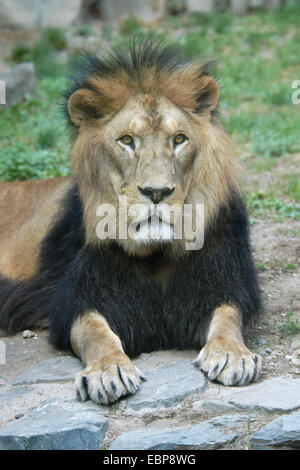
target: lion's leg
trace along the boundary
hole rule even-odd
[[[207,337],[207,342],[200,352],[194,363],[197,366],[207,374],[210,380],[215,380],[229,386],[236,385],[242,386],[256,380],[259,376],[261,368],[261,357],[253,353],[245,346],[241,331],[242,321],[240,312],[235,308],[228,305],[222,305],[214,311],[209,327]]]
[[[110,328],[105,318],[96,311],[90,311],[77,318],[72,327],[70,337],[71,345],[74,352],[81,360],[85,368],[82,372],[78,373],[75,378],[75,382],[78,399],[84,401],[90,398],[95,402],[99,404],[107,404],[115,402],[122,396],[135,393],[139,388],[141,382],[144,378],[142,373],[134,365],[129,358],[124,352],[119,338]]]

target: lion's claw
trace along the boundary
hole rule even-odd
[[[252,353],[241,343],[232,344],[226,349],[220,349],[218,345],[211,341],[206,344],[202,349],[193,364],[204,372],[210,380],[219,382],[228,386],[244,386],[258,379],[261,369],[261,356]]]
[[[141,371],[130,362],[123,364],[113,364],[104,367],[100,367],[99,364],[95,364],[78,373],[75,378],[75,383],[77,396],[80,401],[85,401],[89,399],[93,400],[95,403],[107,405],[115,402],[120,398],[127,395],[136,393],[139,389],[142,381],[146,380]]]

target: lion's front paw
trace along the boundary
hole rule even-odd
[[[228,386],[243,386],[248,384],[252,381],[256,381],[260,374],[262,361],[260,356],[249,351],[242,343],[234,342],[226,343],[226,341],[221,341],[217,339],[211,339],[202,349],[193,364],[199,368],[207,375],[210,380],[214,380]]]
[[[105,360],[100,360],[93,363],[77,374],[75,378],[75,383],[78,400],[83,401],[90,399],[99,404],[103,404],[107,405],[113,403],[123,396],[136,393],[139,389],[142,380],[146,380],[141,371],[126,357],[121,360],[110,358],[109,361]]]

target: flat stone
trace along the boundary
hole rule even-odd
[[[209,13],[213,12],[215,8],[215,4],[214,0],[187,0],[187,8],[189,12],[194,12]]]
[[[0,404],[9,402],[14,400],[22,396],[30,391],[30,388],[25,386],[21,387],[22,386],[18,387],[12,388],[4,392],[0,393]]]
[[[163,429],[155,427],[130,431],[124,433],[114,440],[109,449],[112,450],[164,450],[187,449],[203,450],[206,449],[216,449],[226,444],[233,442],[238,436],[237,434],[225,432],[224,430],[218,428],[215,424],[210,421],[206,421],[195,425],[175,428],[171,428]]]
[[[138,393],[127,399],[126,409],[139,410],[149,408],[168,408],[178,403],[187,397],[203,391],[206,386],[206,380],[204,374],[194,367],[188,359],[180,362],[146,372],[147,381],[143,383]]]
[[[58,382],[71,381],[74,379],[74,375],[83,368],[81,362],[76,358],[68,356],[62,356],[60,357],[56,357],[42,361],[30,368],[26,370],[10,382],[12,385],[31,384],[47,382]]]
[[[240,391],[236,389],[230,393],[227,387],[221,394],[220,399],[215,401],[211,400],[205,401],[201,404],[204,408],[217,409],[237,409],[260,410],[269,412],[274,411],[280,411],[282,412],[295,410],[300,407],[300,378],[295,379],[287,376],[283,376],[265,380],[265,381],[247,386]]]
[[[34,64],[30,62],[24,62],[26,63],[19,64],[8,69],[3,71],[1,75],[1,80],[3,80],[5,84],[5,102],[6,104],[3,108],[3,105],[1,109],[12,104],[14,102],[19,102],[23,100],[26,94],[34,94],[36,87],[36,78]]]
[[[52,26],[59,27],[64,27],[72,25],[77,20],[80,10],[82,4],[82,0],[64,0],[63,2],[60,0],[22,0],[21,2],[18,0],[0,0],[0,28],[3,27],[27,29],[31,30],[36,28]]]
[[[251,386],[246,390],[235,394],[229,399],[229,403],[240,408],[244,408],[256,410],[277,411],[291,411],[300,408],[300,379],[294,379],[290,377],[276,377]]]
[[[217,426],[233,427],[236,423],[243,421],[247,423],[249,419],[249,415],[243,414],[244,415],[238,414],[240,415],[225,415],[216,417],[209,420],[209,424],[210,423]],[[255,414],[254,416],[252,415],[250,419],[252,420],[255,419]]]
[[[150,22],[158,19],[164,16],[166,12],[166,8],[165,1],[149,0],[145,1],[135,0],[117,0],[113,1],[109,0],[101,0],[101,15],[104,21],[111,22],[115,22],[124,20],[126,18],[134,16],[136,18],[144,22]]]
[[[281,416],[270,423],[259,431],[252,435],[250,441],[251,449],[260,450],[271,450],[280,449],[285,450],[300,449],[300,411],[298,411],[287,415]]]
[[[24,330],[22,334],[22,337],[25,339],[37,337],[37,336],[33,331],[29,330]]]
[[[0,430],[0,450],[97,450],[105,436],[107,428],[107,419],[102,416],[99,412],[99,407],[91,403],[81,403],[76,400],[71,400],[67,402],[61,402],[57,399],[53,399],[38,409],[1,429]]]

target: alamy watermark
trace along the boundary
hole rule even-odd
[[[204,239],[204,204],[185,204],[182,206],[178,204],[132,204],[128,205],[127,196],[119,196],[119,207],[117,208],[111,204],[102,204],[97,207],[96,216],[101,218],[96,227],[96,233],[98,238],[102,240],[110,239],[115,240],[125,240],[130,239],[139,244],[147,244],[157,240],[162,243],[177,240],[184,240],[186,250],[198,250],[203,247]]]
[[[295,90],[292,94],[292,103],[298,105],[300,104],[300,80],[296,80],[291,84],[291,88],[295,89]]]
[[[6,364],[6,343],[5,345],[4,341],[0,340],[0,365],[2,365]]]
[[[6,85],[4,81],[0,80],[0,104],[6,104]]]

